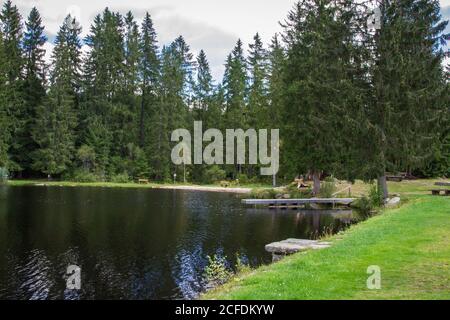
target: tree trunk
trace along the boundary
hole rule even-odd
[[[316,196],[319,194],[320,190],[320,172],[318,171],[314,171],[313,174],[313,195]]]
[[[388,190],[387,181],[385,173],[383,174],[385,175],[378,177],[378,187],[381,192],[382,192],[383,198],[384,200],[388,198]]]

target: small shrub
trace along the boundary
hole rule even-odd
[[[243,174],[241,173],[237,175],[237,180],[240,182],[238,183],[246,184],[250,182],[250,180],[246,174]]]
[[[226,177],[226,172],[216,165],[214,165],[205,170],[204,177],[206,183],[214,183],[225,179]]]
[[[327,178],[326,178],[322,185],[320,190],[319,195],[322,198],[332,198],[334,193],[337,191],[336,184],[334,178],[329,177]]]
[[[307,199],[312,197],[312,189],[308,188],[305,188],[301,189],[295,189],[289,193],[292,199]]]
[[[236,269],[236,273],[246,273],[250,271],[251,271],[251,267],[246,263],[243,260],[239,254],[237,252],[236,257],[236,263],[235,267]]]
[[[231,185],[229,181],[223,180],[224,181],[220,181],[219,183],[221,187],[226,188],[231,186],[229,185]]]
[[[3,183],[7,181],[9,176],[9,172],[8,172],[7,168],[3,167],[0,167],[0,183]]]
[[[231,278],[232,274],[226,267],[226,258],[221,258],[216,255],[212,257],[208,256],[208,264],[205,269],[205,274],[206,280],[209,286],[213,286],[213,287],[221,285],[227,282]]]
[[[241,181],[238,179],[234,180],[229,181],[229,186],[234,187],[239,187],[241,185]]]
[[[275,189],[253,189],[251,192],[251,198],[256,199],[275,199],[278,193]]]
[[[291,198],[295,199],[310,198],[312,197],[312,189],[310,188],[300,188],[300,190],[297,186],[297,183],[290,183],[286,188],[286,193],[288,193],[289,194]]]
[[[128,173],[125,172],[121,174],[113,175],[110,180],[110,181],[114,183],[126,183],[130,182],[130,178],[128,174]]]
[[[93,173],[83,169],[79,169],[74,172],[72,178],[70,179],[76,182],[87,183],[100,181],[99,177]]]
[[[384,203],[383,195],[378,188],[376,184],[371,184],[368,194],[362,197],[356,201],[353,205],[356,208],[365,216],[369,216],[373,215],[377,208],[383,207]]]
[[[367,196],[364,196],[360,198],[353,204],[353,208],[354,207],[359,210],[360,213],[366,217],[371,216],[374,210],[374,208],[372,202]]]
[[[369,190],[369,192],[368,196],[370,201],[373,208],[377,208],[383,206],[384,204],[383,194],[376,184],[372,184]]]

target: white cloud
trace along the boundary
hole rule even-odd
[[[177,35],[183,35],[193,51],[195,55],[203,48],[207,54],[215,78],[220,79],[222,75],[225,59],[239,37],[247,44],[251,41],[254,34],[258,31],[267,43],[275,33],[281,30],[277,22],[283,19],[296,0],[259,1],[255,0],[230,0],[221,2],[208,0],[193,0],[189,1],[175,0],[154,0],[150,2],[146,0],[135,0],[127,2],[119,0],[98,1],[88,0],[62,0],[58,1],[50,0],[12,0],[18,6],[24,18],[28,15],[30,9],[35,5],[42,15],[45,26],[50,39],[54,38],[66,14],[75,10],[80,18],[84,36],[89,32],[90,24],[95,16],[107,6],[112,10],[124,13],[131,10],[137,19],[141,20],[147,10],[152,15],[161,45],[170,43]]]

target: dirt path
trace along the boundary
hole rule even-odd
[[[202,186],[158,186],[157,189],[166,189],[179,190],[200,191],[217,192],[238,193],[243,193],[241,194],[249,193],[251,192],[251,188],[230,188],[222,187]]]

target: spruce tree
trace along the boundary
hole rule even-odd
[[[214,91],[214,86],[209,64],[205,53],[202,49],[197,57],[196,74],[196,80],[194,88],[194,104],[193,102],[194,109],[193,111],[195,120],[202,121],[205,128],[208,128],[210,124],[209,109]]]
[[[133,106],[134,110],[135,104],[134,97],[137,95],[139,82],[139,62],[140,58],[139,43],[140,37],[139,32],[139,28],[131,12],[127,12],[125,19],[125,87],[125,91],[131,101],[130,102]]]
[[[355,7],[332,1],[313,0],[299,2],[289,14],[284,26],[286,31],[283,36],[287,46],[287,54],[284,77],[285,93],[283,118],[284,126],[282,133],[282,152],[284,165],[291,178],[301,174],[311,174],[314,181],[313,193],[318,195],[320,188],[320,177],[322,172],[338,175],[350,164],[345,162],[347,145],[351,142],[352,136],[347,135],[346,128],[352,119],[353,105],[358,105],[359,88],[353,81],[355,69],[353,53],[354,40],[358,37],[353,33],[359,28],[349,23],[357,14]]]
[[[143,153],[138,145],[140,131],[137,125],[140,114],[138,96],[140,83],[139,82],[139,63],[140,59],[139,42],[140,41],[139,28],[131,12],[128,12],[124,19],[124,45],[125,49],[124,84],[124,88],[119,100],[124,107],[124,116],[121,121],[121,127],[123,139],[122,148],[119,155],[126,160],[122,162],[130,161],[130,158],[134,158],[136,153]],[[119,170],[122,175],[125,171],[130,177],[135,177],[135,172],[128,166]]]
[[[6,99],[6,93],[7,75],[5,66],[4,45],[4,38],[2,33],[0,30],[0,168],[8,168],[9,164],[9,155],[8,157],[9,146],[11,142],[10,139],[10,118],[8,114]]]
[[[225,92],[226,106],[224,117],[224,128],[231,129],[247,128],[248,113],[247,106],[247,91],[248,87],[247,62],[244,54],[243,43],[239,38],[231,54],[227,58],[223,82],[223,87]],[[242,173],[242,165],[237,164],[232,167],[228,168],[230,174],[235,178]]]
[[[73,110],[78,106],[81,83],[81,42],[79,37],[81,33],[81,28],[76,19],[68,15],[65,19],[57,34],[55,42],[55,47],[52,54],[52,65],[50,79],[50,89],[59,100],[69,100]]]
[[[74,135],[73,130],[76,124],[76,117],[72,110],[73,100],[67,100],[68,96],[56,97],[51,94],[48,98],[44,99],[44,103],[37,108],[35,124],[32,131],[32,137],[38,146],[36,150],[32,152],[31,156],[33,160],[32,167],[34,170],[45,173],[50,177],[52,175],[57,175],[67,171],[70,167],[72,162],[74,151]]]
[[[126,146],[133,140],[133,126],[135,122],[134,112],[126,100],[126,82],[125,45],[124,41],[125,35],[123,17],[118,13],[113,12],[106,8],[101,15],[96,16],[86,41],[91,50],[85,62],[85,82],[84,107],[85,113],[83,117],[86,136],[84,142],[93,147],[96,153],[101,155],[99,168],[105,175],[116,174],[116,169],[107,156],[116,157],[126,157]],[[107,139],[104,144],[98,143],[97,135]],[[105,145],[109,146],[112,150],[104,151]],[[90,145],[88,141],[96,141],[95,145]],[[108,141],[109,137],[114,141],[114,145]]]
[[[139,116],[139,144],[141,148],[146,147],[150,163],[155,161],[149,158],[156,156],[153,152],[147,150],[151,149],[150,145],[155,141],[156,135],[159,135],[152,124],[159,117],[158,112],[160,106],[160,102],[158,98],[158,86],[160,78],[160,63],[158,53],[157,37],[150,14],[147,12],[142,23],[139,45],[140,50],[139,73],[141,84],[141,89],[142,95]]]
[[[5,79],[4,86],[3,121],[7,121],[8,125],[2,126],[4,132],[3,139],[3,147],[9,149],[8,169],[13,172],[18,172],[23,169],[19,164],[23,150],[22,145],[24,141],[18,137],[24,134],[24,119],[23,115],[25,114],[22,89],[23,83],[24,62],[21,45],[23,34],[21,17],[17,8],[10,0],[4,3],[1,13],[1,26],[3,38],[2,54],[3,58],[3,67]],[[12,139],[8,138],[15,137]]]
[[[268,65],[267,56],[267,51],[264,49],[262,41],[258,33],[254,37],[254,43],[249,45],[250,49],[248,58],[249,76],[249,85],[247,122],[250,127],[255,128],[261,127],[263,124],[268,111],[267,100],[267,69]]]
[[[16,137],[20,143],[20,154],[18,160],[21,167],[25,169],[32,169],[31,164],[32,160],[30,156],[38,147],[35,142],[32,136],[33,128],[37,125],[35,121],[37,114],[37,109],[42,103],[46,95],[46,77],[45,52],[44,45],[47,39],[44,33],[44,28],[40,14],[37,9],[33,7],[28,17],[25,30],[22,44],[25,58],[25,71],[23,87],[23,91],[25,107],[20,117],[24,124],[24,130]]]
[[[442,68],[444,53],[441,46],[450,37],[443,33],[447,24],[441,17],[439,1],[427,0],[423,1],[411,0],[388,1],[381,2],[381,28],[375,38],[375,62],[373,70],[374,102],[368,116],[376,129],[373,142],[377,149],[373,160],[377,165],[375,171],[385,198],[388,197],[386,178],[386,171],[411,171],[427,162],[447,125],[448,103],[448,89],[444,81],[444,74]]]
[[[163,48],[162,57],[160,89],[160,93],[162,101],[159,111],[158,129],[166,128],[158,136],[158,149],[156,150],[163,158],[159,163],[158,175],[162,178],[169,178],[169,174],[176,173],[178,168],[172,165],[168,165],[170,158],[170,134],[173,130],[181,128],[189,128],[193,126],[189,119],[189,107],[192,82],[193,57],[189,47],[186,43],[183,37],[180,36],[172,42],[170,46]],[[180,177],[183,173],[177,173]]]
[[[81,28],[75,19],[68,15],[65,19],[57,35],[52,56],[51,83],[49,94],[42,105],[37,108],[36,121],[32,130],[32,137],[39,148],[32,153],[33,169],[49,175],[61,174],[70,168],[73,157],[75,141],[75,134],[74,130],[77,124],[76,109],[80,84],[80,76],[79,69],[81,58],[81,45],[79,37]]]
[[[268,56],[268,70],[269,75],[267,99],[269,104],[266,116],[262,121],[263,128],[280,128],[281,124],[281,115],[284,89],[283,80],[283,68],[285,56],[284,51],[276,34],[272,40]]]
[[[215,106],[213,104],[214,86],[209,64],[205,53],[202,49],[197,57],[196,61],[195,74],[196,72],[195,82],[193,90],[193,96],[192,107],[193,117],[195,121],[201,121],[203,126],[203,130],[206,130],[210,128],[216,128],[211,125],[217,123],[213,117],[220,117],[220,114],[217,114]],[[204,179],[203,175],[205,167],[197,164],[192,167],[192,180],[202,182]]]

